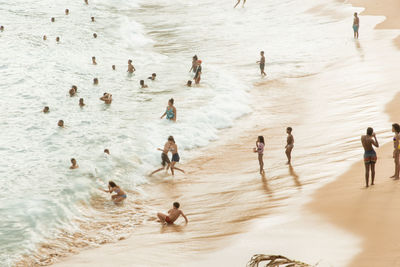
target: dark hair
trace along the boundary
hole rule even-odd
[[[152,73],[152,76],[156,76],[156,73]]]
[[[82,98],[81,99],[80,97],[79,102],[83,101],[82,102],[85,100]]]
[[[400,133],[400,125],[398,123],[394,123],[393,125],[392,123],[392,126],[397,133]]]
[[[368,127],[366,132],[367,134],[367,135],[371,136],[373,132],[373,128],[369,127]]]
[[[109,181],[108,185],[109,183],[109,186],[113,187],[117,187],[117,186],[113,181]]]
[[[354,15],[357,15],[357,12],[355,12]]]
[[[71,162],[75,161],[76,163],[76,159],[75,158],[71,158]]]
[[[95,78],[94,77],[93,82],[98,82],[98,78]]]
[[[144,84],[144,80],[140,80],[140,84],[143,85]]]
[[[264,53],[264,51],[259,52],[262,53]]]
[[[264,144],[265,146],[264,137],[262,136],[258,136],[258,140],[259,142]]]
[[[129,58],[128,63],[132,63],[132,60],[130,59]]]
[[[171,141],[175,143],[174,137],[173,136],[169,136],[168,139],[168,141]]]
[[[180,206],[179,202],[174,202],[173,205],[175,208],[179,208]]]
[[[44,109],[49,109],[49,107],[47,106],[45,106]]]
[[[174,99],[172,98],[168,100],[170,101],[169,102],[173,105],[174,103]]]
[[[72,88],[76,90],[74,91],[77,91],[77,86],[76,85],[72,85]]]
[[[196,54],[195,56],[194,54],[193,59],[197,60],[198,58]]]
[[[191,79],[190,81],[189,79],[187,82],[187,85],[191,85],[192,83]]]
[[[291,133],[292,131],[292,127],[287,127],[287,131],[288,129]]]
[[[104,149],[104,153],[109,153],[109,150],[108,149]]]

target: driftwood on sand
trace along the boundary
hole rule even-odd
[[[259,267],[260,261],[261,262],[263,262],[260,266],[271,267],[311,267],[313,266],[298,261],[292,260],[280,255],[273,255],[255,254],[250,260],[247,264],[246,266],[249,267]]]

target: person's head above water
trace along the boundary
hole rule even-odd
[[[173,207],[179,209],[180,205],[180,203],[178,202],[174,202],[173,205]]]
[[[175,143],[175,141],[173,136],[169,136],[168,139],[168,141]]]
[[[128,61],[128,64],[132,64],[132,60],[130,58]]]
[[[96,38],[97,38],[97,34],[95,33],[93,33],[93,37]]]
[[[69,9],[65,9],[65,14],[68,15],[69,13]]]
[[[77,86],[76,85],[72,85],[71,89],[73,89],[76,93],[77,91]]]
[[[261,51],[260,54],[261,55],[263,56],[264,55],[264,51]]]
[[[98,78],[94,78],[93,80],[93,84],[96,85],[97,85],[99,81],[98,82]]]
[[[168,104],[171,106],[173,106],[174,102],[174,100],[172,97],[170,100],[169,98]]]
[[[93,64],[97,64],[96,59],[96,57],[94,56],[92,56],[92,62]]]
[[[400,125],[398,123],[394,123],[393,125],[392,123],[392,131],[398,133],[400,133]]]
[[[292,127],[287,127],[286,131],[288,132],[286,133],[291,133],[292,131]]]
[[[56,37],[56,42],[59,42],[60,41],[60,37]]]
[[[110,187],[117,187],[117,186],[113,181],[109,181],[109,183],[108,183]]]
[[[191,87],[192,83],[192,81],[190,80],[188,80],[186,85],[189,87]]]
[[[64,125],[64,121],[63,120],[59,120],[57,125],[60,127],[63,127]]]
[[[77,163],[75,158],[71,158],[71,160],[70,160],[73,166],[77,165],[75,164]]]
[[[55,22],[55,18],[53,16],[51,19],[51,22]]]
[[[114,65],[112,65],[112,70],[115,70],[116,68],[116,66]]]
[[[4,26],[0,26],[0,31],[4,31]]]
[[[47,40],[47,36],[45,34],[43,37],[43,40]]]
[[[86,105],[84,103],[84,99],[82,98],[80,98],[79,101],[79,105],[81,106]]]
[[[373,128],[369,127],[368,126],[366,133],[367,135],[372,136],[373,132]]]
[[[258,136],[258,137],[257,141],[261,143],[265,144],[264,139],[264,137],[262,136]]]
[[[156,78],[156,73],[152,73],[152,76],[150,77]]]
[[[44,113],[48,113],[49,111],[49,107],[47,106],[45,106],[43,110]]]
[[[109,149],[104,149],[104,153],[109,154],[110,154]]]
[[[358,14],[357,13],[356,11],[354,14],[354,15],[356,18]]]
[[[140,85],[143,86],[144,86],[144,80],[140,80]]]
[[[194,61],[197,61],[198,59],[197,55],[194,55],[193,58]]]

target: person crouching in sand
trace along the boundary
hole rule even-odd
[[[258,136],[256,143],[256,148],[253,149],[254,153],[258,153],[258,158],[260,170],[260,174],[262,174],[264,173],[264,169],[263,154],[265,145],[264,138],[263,136]]]
[[[77,165],[77,162],[75,158],[71,158],[71,162],[72,166],[71,164],[70,169],[75,169],[79,168],[79,165]]]
[[[291,127],[287,127],[286,132],[288,136],[287,137],[287,145],[285,147],[285,153],[286,155],[288,160],[287,163],[289,166],[291,163],[291,153],[293,149],[294,145],[294,138],[292,134],[292,129]]]
[[[399,169],[400,162],[399,157],[400,159],[400,125],[396,123],[392,124],[392,132],[395,134],[393,138],[393,142],[394,148],[393,155],[395,166],[395,172],[393,176],[391,178],[399,179],[400,167]]]
[[[127,194],[118,186],[112,181],[109,181],[108,188],[108,190],[102,190],[107,193],[111,193],[115,192],[116,194],[111,196],[111,198],[114,203],[118,203],[122,202],[127,198]]]
[[[105,102],[105,104],[111,104],[112,100],[112,95],[108,93],[104,93],[102,97],[99,99]]]
[[[185,220],[186,223],[188,223],[188,220],[183,211],[178,208],[180,208],[180,204],[178,202],[174,202],[173,204],[173,208],[168,211],[168,215],[161,213],[157,213],[157,217],[158,217],[161,223],[166,224],[173,224],[182,214],[182,216]]]
[[[379,144],[375,134],[373,131],[373,128],[369,127],[367,130],[366,135],[362,135],[361,138],[362,145],[364,149],[365,177],[366,187],[369,187],[369,172],[371,171],[372,180],[370,185],[374,185],[375,173],[375,164],[377,160],[377,156],[375,150],[374,152],[373,146],[378,147],[379,147]]]

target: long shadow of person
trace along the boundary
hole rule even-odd
[[[302,185],[299,179],[299,177],[290,164],[289,167],[289,173],[291,177],[292,175],[295,184],[297,187],[301,187]]]

